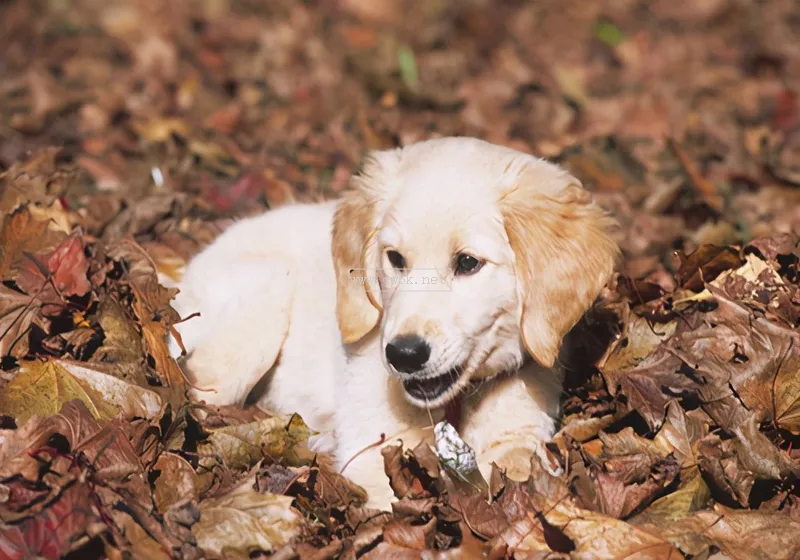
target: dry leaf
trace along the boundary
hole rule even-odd
[[[160,471],[154,487],[154,500],[159,512],[163,514],[174,504],[185,499],[196,499],[206,486],[189,462],[177,454],[165,452],[160,455],[152,470]]]
[[[280,416],[271,417],[261,421],[212,429],[206,442],[198,448],[198,452],[204,457],[212,459],[217,458],[230,469],[248,469],[264,458],[272,460],[286,460],[291,464],[304,462],[312,457],[303,444],[313,433],[298,415],[294,415],[289,418]]]
[[[94,417],[109,420],[121,411],[118,405],[107,400],[103,394],[93,387],[91,383],[74,375],[55,361],[45,362],[24,362],[19,372],[0,393],[0,413],[9,415],[15,418],[18,424],[23,424],[34,415],[52,415],[58,413],[64,404],[75,399],[82,401]]]
[[[21,207],[4,218],[0,232],[0,279],[7,280],[16,278],[16,271],[22,263],[26,253],[37,253],[57,243],[58,235],[48,230],[47,222],[37,220],[26,207]]]
[[[249,559],[253,553],[260,551],[271,552],[284,545],[298,534],[303,525],[302,515],[290,506],[293,501],[292,497],[270,494],[260,494],[251,489],[241,487],[223,497],[204,500],[200,509],[200,520],[191,528],[200,548],[210,554],[223,555],[229,558]]]

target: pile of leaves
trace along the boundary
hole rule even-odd
[[[800,53],[795,2],[746,0],[586,2],[347,0],[162,0],[30,0],[0,4],[0,558],[253,558],[270,555],[280,558],[800,558],[800,107]],[[564,473],[555,477],[534,458],[528,482],[510,482],[497,470],[488,481],[464,480],[443,466],[429,446],[385,448],[386,474],[398,499],[389,513],[364,509],[364,492],[306,447],[311,431],[300,417],[190,402],[181,367],[167,353],[166,336],[180,318],[169,305],[175,291],[162,285],[234,220],[290,202],[336,198],[367,149],[381,149],[447,133],[473,135],[556,160],[571,170],[622,223],[617,236],[625,257],[598,307],[569,335],[585,348],[568,366],[562,424],[548,452]]]

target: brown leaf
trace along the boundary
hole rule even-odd
[[[342,508],[353,505],[358,506],[364,504],[367,500],[367,492],[340,474],[324,466],[319,466],[317,475],[315,481],[314,489],[318,496],[320,501],[329,507],[336,508]]]
[[[14,290],[0,283],[0,356],[11,355],[17,358],[24,358],[29,352],[28,332],[42,305],[42,301]]]
[[[394,521],[389,523],[384,526],[383,535],[384,542],[394,545],[409,549],[422,550],[432,548],[434,535],[436,526],[436,519],[432,518],[425,525],[410,525],[401,521]]]
[[[184,499],[196,499],[200,494],[205,486],[188,461],[178,455],[171,453],[162,453],[152,469],[161,472],[155,482],[154,493],[155,505],[163,515],[171,506]]]
[[[230,558],[248,559],[257,551],[271,552],[284,545],[296,536],[303,525],[301,514],[292,508],[293,497],[270,494],[261,494],[253,490],[249,484],[244,484],[222,497],[205,499],[200,506],[200,519],[192,528],[192,533],[197,539],[198,544],[207,554],[224,555]]]
[[[92,522],[96,523],[101,520],[93,513],[91,492],[88,484],[73,483],[64,492],[56,495],[44,510],[14,525],[7,525],[0,533],[0,548],[3,552],[3,557],[12,560],[35,557],[54,558],[63,557],[76,547],[74,545],[87,530]]]
[[[406,548],[401,546],[385,542],[380,542],[379,544],[359,557],[368,560],[390,559],[393,560],[415,560],[419,558],[420,554],[418,550]]]
[[[700,511],[680,521],[667,525],[663,530],[665,537],[688,554],[696,555],[707,553],[711,544],[730,558],[737,560],[765,559],[790,560],[800,555],[800,522],[782,514],[732,510],[716,504],[713,511],[709,510]]]
[[[601,455],[596,459],[591,459],[581,468],[577,469],[575,484],[576,491],[583,504],[612,517],[625,518],[655,499],[671,484],[678,474],[679,466],[676,460],[653,442],[636,435],[629,426],[617,434],[599,433],[603,445]]]
[[[688,413],[676,402],[671,402],[668,408],[667,419],[654,439],[654,443],[667,453],[672,453],[680,462],[682,468],[696,467],[697,459],[696,445],[708,431],[708,426],[711,419],[700,410],[693,410]]]
[[[431,495],[431,491],[436,492],[433,487],[439,475],[439,468],[438,459],[431,450],[429,445],[423,441],[411,452],[404,454],[402,444],[386,446],[380,450],[384,460],[384,470],[389,480],[391,488],[398,499],[411,498],[409,499],[425,498]]]
[[[7,280],[12,280],[16,278],[18,268],[22,265],[25,253],[38,253],[45,249],[54,245],[63,234],[59,235],[48,230],[47,222],[36,220],[27,208],[21,207],[4,218],[0,232],[0,279]]]
[[[87,277],[89,265],[84,253],[84,247],[81,235],[76,233],[66,238],[50,254],[41,254],[25,260],[20,273],[16,281],[19,286],[28,293],[46,301],[59,301],[59,294],[65,296],[83,296],[92,289]],[[33,258],[38,259],[38,263],[34,262]],[[40,269],[39,263],[45,267]]]
[[[717,309],[705,315],[710,322],[710,326],[701,326],[693,331],[684,333],[674,341],[675,353],[693,368],[696,376],[704,378],[709,386],[702,389],[706,400],[718,399],[728,393],[728,383],[736,392],[738,397],[747,408],[755,412],[760,421],[769,420],[794,433],[800,432],[800,335],[793,330],[775,324],[753,314],[747,307],[728,298],[720,293],[715,293]]]
[[[717,212],[722,212],[724,208],[724,201],[713,183],[702,175],[695,164],[689,156],[675,139],[669,137],[668,145],[681,164],[691,184],[695,189],[700,197],[709,207]]]
[[[546,516],[553,525],[563,527],[563,531],[575,544],[574,556],[581,558],[603,559],[634,558],[646,558],[656,560],[679,560],[682,556],[676,548],[663,538],[644,531],[624,522],[563,503],[556,509]]]
[[[170,302],[176,293],[176,289],[168,289],[159,284],[155,265],[145,251],[133,240],[126,238],[114,244],[107,254],[110,258],[124,262],[128,268],[128,276],[135,298],[132,307],[142,330],[144,348],[154,361],[156,370],[161,376],[165,384],[170,390],[170,400],[177,406],[184,401],[185,378],[180,368],[170,354],[167,343],[168,328],[180,320],[178,313],[170,306]]]
[[[21,206],[30,202],[47,204],[53,200],[49,193],[58,190],[61,177],[61,173],[57,170],[56,157],[60,150],[56,146],[36,150],[27,158],[14,162],[8,170],[0,174],[0,216],[6,217]]]
[[[384,446],[381,450],[384,462],[384,469],[394,493],[398,499],[402,499],[408,496],[412,496],[416,493],[414,490],[414,485],[415,479],[408,469],[403,468],[403,448],[401,443],[397,445]]]
[[[663,392],[663,388],[668,387],[676,391],[683,389],[694,389],[694,383],[688,378],[678,374],[681,366],[681,360],[663,346],[659,346],[643,360],[631,369],[614,370],[604,366],[601,370],[611,393],[616,394],[619,390],[627,399],[627,405],[630,410],[636,410],[647,422],[651,429],[657,429],[663,422],[667,405],[671,398]]]
[[[106,297],[100,305],[97,321],[102,329],[104,337],[102,346],[96,352],[95,359],[109,362],[138,363],[143,360],[140,335],[136,327],[136,323],[131,314],[113,297]]]
[[[59,413],[46,417],[32,416],[20,430],[0,445],[0,476],[11,476],[18,472],[26,472],[26,466],[33,461],[28,449],[41,453],[50,454],[47,444],[55,433],[64,436],[71,453],[82,453],[93,469],[96,483],[118,483],[125,481],[125,486],[121,490],[129,505],[140,507],[151,502],[149,487],[145,480],[137,451],[133,445],[139,443],[133,433],[133,424],[116,419],[102,424],[95,419],[83,402],[75,400],[65,404]]]
[[[640,513],[631,518],[628,522],[639,527],[652,526],[654,530],[667,527],[671,523],[682,519],[688,515],[707,506],[711,496],[709,490],[700,473],[695,466],[682,471],[680,483],[677,489],[656,500]]]
[[[712,245],[701,245],[699,248],[683,259],[677,273],[678,283],[685,288],[697,292],[703,290],[705,284],[714,281],[723,271],[738,268],[743,262],[737,249],[732,247],[720,247]]]
[[[791,234],[787,233],[779,233],[769,236],[763,236],[752,240],[745,246],[744,251],[752,250],[757,251],[760,256],[765,260],[772,261],[776,261],[779,255],[792,255],[797,249],[797,242]]]

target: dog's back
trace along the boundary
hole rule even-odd
[[[259,373],[271,372],[259,386],[258,403],[264,408],[285,413],[298,412],[314,430],[329,431],[334,401],[334,378],[336,370],[345,366],[335,315],[336,288],[330,250],[332,218],[336,203],[286,206],[234,224],[211,245],[190,262],[178,286],[181,291],[173,305],[183,318],[199,311],[200,315],[177,326],[187,352],[189,373],[198,387],[213,386],[215,393],[197,391],[197,397],[215,404],[241,403],[252,387],[239,387],[234,380],[258,378]],[[215,353],[230,351],[226,359],[203,355],[205,348],[213,348]],[[205,371],[206,364],[227,363],[226,371]],[[263,346],[263,352],[239,351],[235,349],[254,345]],[[170,344],[173,355],[181,353],[174,339]]]

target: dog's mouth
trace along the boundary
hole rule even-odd
[[[403,380],[402,383],[405,391],[414,399],[427,402],[437,400],[456,384],[460,377],[462,369],[458,368],[454,368],[439,376],[421,379],[417,379]]]

